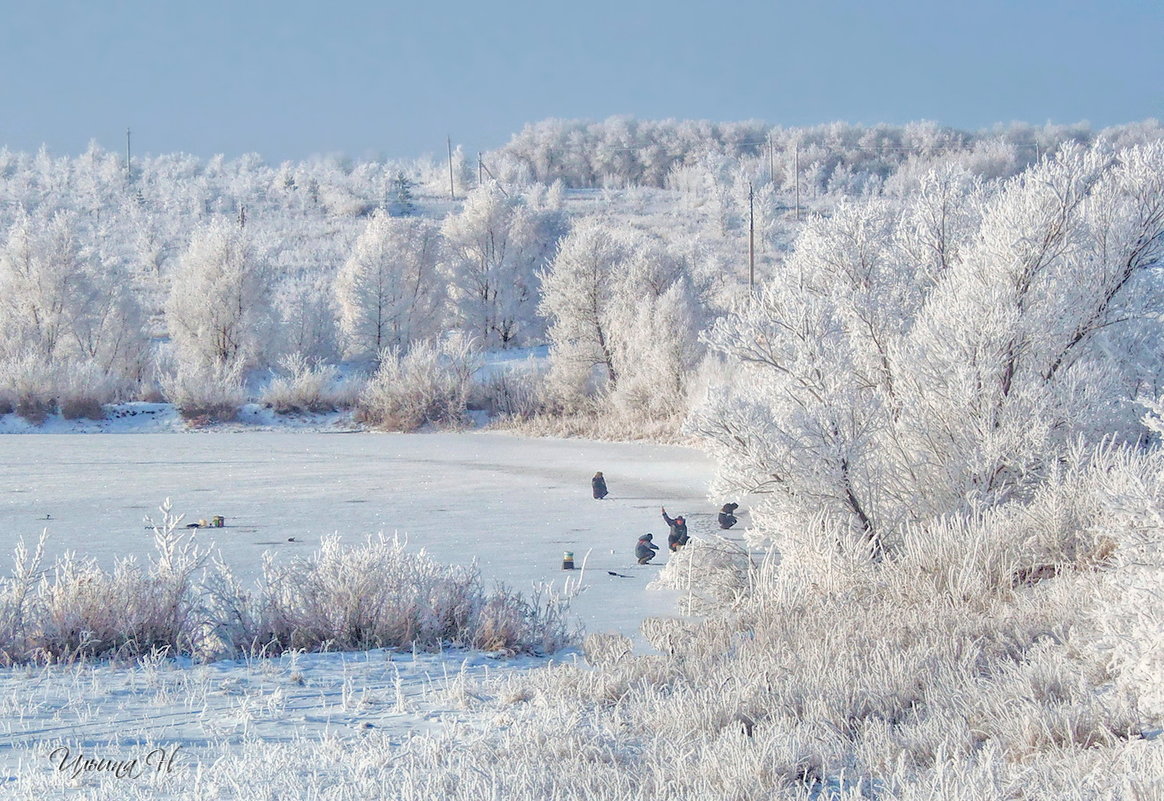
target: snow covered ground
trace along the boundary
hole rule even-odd
[[[483,576],[526,592],[545,582],[559,589],[568,577],[583,583],[571,610],[587,632],[620,632],[634,637],[643,617],[675,615],[675,594],[647,588],[658,566],[638,566],[631,555],[636,538],[647,530],[666,541],[659,507],[687,515],[693,535],[712,532],[719,501],[705,496],[713,465],[696,450],[673,446],[520,438],[489,432],[402,435],[350,432],[342,419],[313,421],[314,431],[237,431],[226,433],[32,434],[0,437],[0,543],[9,554],[21,536],[30,543],[47,530],[50,556],[69,550],[93,556],[108,568],[121,555],[147,555],[153,543],[144,521],[168,497],[189,522],[223,515],[227,526],[197,530],[246,582],[258,575],[263,552],[274,551],[278,559],[308,554],[330,533],[355,543],[367,535],[398,533],[442,563],[478,563]],[[410,654],[375,652],[287,656],[277,659],[195,666],[162,659],[134,667],[103,665],[47,669],[17,668],[0,671],[0,786],[39,794],[81,786],[108,789],[125,780],[105,772],[72,770],[75,755],[125,761],[180,750],[176,763],[189,769],[254,741],[419,731],[454,717],[467,681],[496,671],[529,669],[547,660],[506,660],[476,653]],[[102,426],[105,431],[167,431],[176,427],[166,407],[141,407]],[[591,499],[589,477],[598,469],[607,476],[612,496],[602,502]],[[562,571],[563,552],[573,551],[579,570]],[[73,424],[52,420],[44,430],[68,430]],[[5,418],[0,430],[16,431],[19,424]]]

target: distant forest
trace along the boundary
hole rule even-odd
[[[126,158],[93,145],[78,157],[0,151],[0,408],[40,420],[46,415],[101,416],[103,404],[134,399],[169,399],[196,417],[218,419],[248,399],[293,409],[358,405],[373,377],[384,370],[434,372],[419,363],[451,364],[460,352],[473,364],[486,352],[549,345],[547,363],[516,376],[492,376],[493,387],[428,388],[443,401],[405,415],[368,412],[367,420],[394,427],[433,417],[455,423],[461,402],[520,417],[577,415],[674,422],[684,418],[716,369],[705,336],[741,296],[753,294],[781,272],[803,233],[856,203],[888,204],[905,211],[936,175],[958,175],[980,198],[1071,148],[1111,157],[1164,140],[1164,130],[1155,120],[1095,132],[1084,126],[1011,126],[969,133],[926,123],[871,127],[836,124],[790,130],[761,124],[611,119],[601,122],[549,120],[528,126],[501,149],[471,157],[458,149],[449,160],[357,162],[332,157],[270,166],[258,154],[231,160],[168,154]]]

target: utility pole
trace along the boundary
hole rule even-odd
[[[454,178],[451,141],[451,134],[447,138],[449,175],[450,189],[450,199],[455,200]]]
[[[483,163],[482,154],[479,150],[478,155],[478,186],[481,186],[483,183]]]
[[[754,193],[752,183],[753,182],[749,181],[749,287],[750,293],[754,293],[755,254],[754,243]]]
[[[127,126],[126,135],[126,171],[127,181],[132,181],[131,158],[131,129]]]

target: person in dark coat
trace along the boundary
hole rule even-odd
[[[653,536],[650,532],[641,536],[638,540],[635,550],[635,555],[640,565],[647,564],[656,554],[658,550],[658,546],[654,545],[652,541]]]
[[[739,504],[735,503],[727,503],[721,509],[718,516],[718,521],[721,529],[729,529],[738,521],[734,514],[735,510],[738,508]]]
[[[672,518],[667,515],[665,508],[662,508],[662,516],[667,525],[671,528],[668,537],[668,546],[671,551],[676,551],[687,544],[688,540],[688,533],[685,519],[682,515]]]
[[[593,497],[596,499],[602,499],[609,493],[602,472],[598,471],[592,479],[592,487]]]

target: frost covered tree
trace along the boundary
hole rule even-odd
[[[552,346],[553,382],[579,392],[587,384],[594,369],[599,369],[609,384],[617,385],[611,314],[617,269],[626,257],[626,248],[610,228],[594,219],[581,221],[559,244],[557,254],[540,275],[541,293],[539,311],[550,323],[548,333]]]
[[[819,512],[847,523],[877,551],[897,528],[1027,498],[1072,442],[1110,437],[1131,442],[1143,433],[1132,401],[1162,380],[1160,360],[1144,357],[1160,348],[1158,267],[1164,240],[1164,148],[1157,144],[1118,152],[1070,147],[1008,182],[987,188],[940,177],[901,210],[883,201],[849,205],[809,225],[782,274],[714,327],[706,339],[738,368],[736,380],[717,389],[692,421],[692,429],[708,439],[719,456],[721,489],[767,493],[768,522],[776,532],[803,529]]]
[[[559,235],[556,215],[535,210],[522,200],[506,195],[496,183],[491,182],[471,191],[461,211],[446,218],[441,227],[447,248],[446,264],[450,277],[450,289],[461,327],[482,342],[484,348],[517,346],[540,333],[542,325],[536,316],[539,289],[537,271],[550,253]]]
[[[702,311],[690,280],[684,277],[672,283],[659,295],[643,295],[637,304],[627,307],[620,326],[621,335],[616,363],[621,365],[623,379],[610,395],[613,401],[629,418],[666,419],[684,415],[688,408],[688,382],[703,353],[697,337],[702,328]]]
[[[336,278],[335,294],[340,310],[340,323],[347,355],[358,358],[376,358],[387,347],[407,347],[411,341],[435,335],[440,324],[444,293],[437,269],[441,254],[441,243],[438,228],[430,221],[418,218],[394,218],[382,211],[376,211],[368,222]]]
[[[73,218],[62,212],[46,218],[21,214],[9,231],[0,259],[0,302],[3,306],[4,347],[34,354],[50,361],[67,350],[73,322],[85,314],[93,303],[94,286],[84,264]]]
[[[340,358],[338,312],[333,283],[327,275],[309,274],[281,279],[274,293],[274,307],[278,331],[275,338],[276,350],[286,356],[294,355],[307,360],[333,362]]]
[[[694,279],[695,269],[688,254],[663,242],[660,238],[638,233],[626,235],[627,254],[615,275],[609,319],[614,334],[613,361],[620,380],[610,391],[612,401],[627,417],[654,419],[682,414],[687,409],[687,381],[702,355],[698,337],[705,324],[703,292]]]
[[[4,332],[5,351],[30,353],[46,360],[63,359],[90,361],[103,373],[128,377],[138,372],[140,351],[144,349],[143,314],[125,271],[116,263],[101,263],[93,252],[83,246],[76,216],[58,212],[47,219],[22,214],[9,233],[0,255],[0,322]]]
[[[142,378],[148,356],[141,308],[119,263],[104,263],[95,252],[83,246],[77,216],[59,211],[49,216],[20,214],[0,249],[0,362],[4,362],[3,390],[46,412],[55,403],[86,406],[91,412],[99,412],[99,405],[129,391]]]
[[[558,400],[568,402],[596,390],[612,399],[628,416],[673,416],[686,406],[686,378],[698,360],[701,349],[697,340],[703,316],[701,295],[691,277],[692,267],[655,237],[616,228],[595,219],[580,222],[560,244],[557,254],[542,275],[541,313],[550,321],[551,369],[546,381]]]
[[[178,259],[166,306],[166,322],[180,362],[192,366],[212,366],[245,369],[259,363],[270,333],[272,317],[271,296],[272,289],[267,267],[246,229],[232,222],[217,219],[195,231],[187,248]]]
[[[413,216],[417,211],[413,190],[413,181],[402,171],[398,171],[392,180],[387,200],[385,207],[392,216]]]

